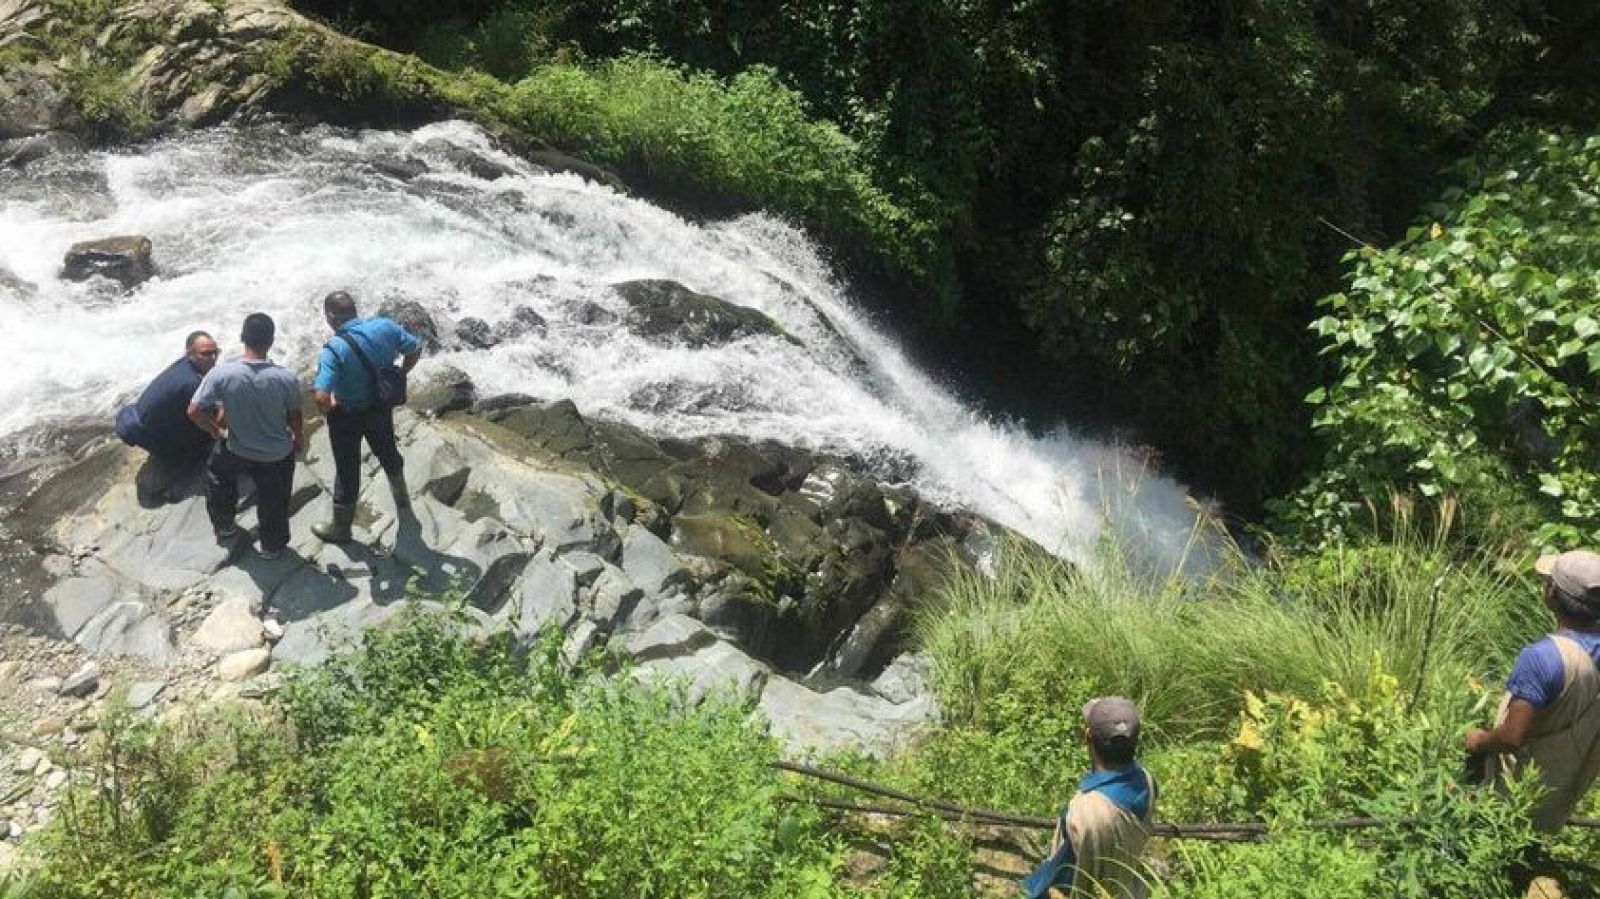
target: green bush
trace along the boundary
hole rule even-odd
[[[1469,506],[1508,508],[1513,518],[1526,521],[1537,509],[1549,517],[1536,538],[1546,545],[1568,546],[1600,540],[1600,408],[1592,398],[1600,379],[1600,283],[1594,276],[1600,252],[1600,137],[1513,129],[1491,139],[1488,152],[1456,173],[1460,186],[1401,242],[1387,249],[1366,248],[1354,254],[1349,290],[1323,301],[1328,313],[1314,325],[1339,372],[1330,385],[1307,398],[1319,407],[1314,426],[1328,447],[1321,470],[1286,509],[1289,519],[1317,534],[1348,532],[1360,524],[1363,499],[1399,489],[1429,497],[1458,493]]]
[[[104,789],[81,788],[45,839],[29,895],[42,897],[103,896],[789,896],[792,882],[832,889],[839,851],[813,811],[778,803],[779,781],[769,766],[777,751],[743,706],[714,698],[693,707],[671,689],[642,686],[629,677],[566,671],[553,638],[526,656],[501,637],[479,646],[456,635],[447,619],[417,615],[390,632],[368,634],[362,651],[300,676],[287,691],[281,712],[220,722],[209,715],[179,728],[143,724],[105,734],[112,784]]]

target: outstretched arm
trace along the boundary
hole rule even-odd
[[[1514,752],[1523,746],[1531,730],[1537,709],[1525,699],[1512,698],[1508,704],[1505,715],[1492,729],[1475,728],[1468,733],[1465,739],[1466,750],[1473,754],[1484,752]]]

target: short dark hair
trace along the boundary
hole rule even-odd
[[[249,315],[244,319],[241,334],[241,340],[244,345],[253,350],[264,351],[271,348],[275,338],[275,324],[272,318],[264,313],[257,312]]]
[[[188,352],[192,351],[197,340],[201,338],[212,339],[211,335],[207,331],[201,330],[196,330],[187,335],[185,342],[185,351]]]
[[[356,317],[358,313],[356,302],[350,294],[344,291],[334,291],[326,296],[323,302],[325,314],[331,319],[338,321],[344,321]]]
[[[1600,621],[1600,611],[1583,601],[1569,594],[1551,581],[1550,588],[1554,595],[1557,607],[1562,615],[1579,624],[1590,625]]]
[[[1113,767],[1117,767],[1129,764],[1136,758],[1138,739],[1125,736],[1117,736],[1106,740],[1091,740],[1095,753],[1103,764]]]

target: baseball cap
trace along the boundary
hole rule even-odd
[[[1576,550],[1559,554],[1542,556],[1535,564],[1535,570],[1548,578],[1557,589],[1568,598],[1591,611],[1600,613],[1600,554],[1585,550]]]
[[[1091,737],[1097,742],[1107,742],[1117,738],[1138,739],[1140,719],[1136,706],[1129,700],[1119,695],[1090,699],[1083,708],[1083,714],[1087,722]]]

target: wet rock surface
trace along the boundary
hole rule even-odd
[[[658,343],[680,343],[692,348],[724,344],[740,338],[761,335],[787,337],[780,325],[762,312],[690,290],[677,282],[662,280],[643,280],[618,283],[614,288],[630,307],[623,321],[630,331]]]

